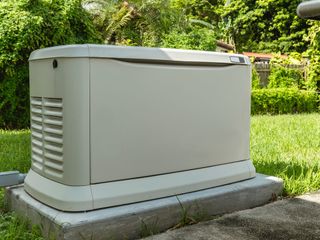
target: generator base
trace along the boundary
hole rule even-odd
[[[109,239],[136,239],[153,233],[154,234],[172,227],[181,221],[185,213],[189,216],[198,220],[205,220],[207,216],[217,215],[250,208],[265,204],[276,195],[281,194],[283,184],[281,179],[264,175],[258,174],[255,178],[222,186],[180,195],[126,205],[84,212],[73,213],[60,211],[43,204],[33,198],[25,192],[23,186],[12,187],[6,190],[6,199],[10,210],[14,211],[21,216],[40,226],[44,237],[47,239],[69,240],[88,239],[98,240]]]
[[[125,180],[82,186],[68,186],[48,179],[35,172],[31,169],[28,174],[25,180],[25,188],[26,192],[36,199],[54,208],[65,211],[85,211],[126,204],[181,194],[223,185],[248,179],[255,176],[255,169],[250,159],[237,162],[210,167],[186,171],[140,178]]]

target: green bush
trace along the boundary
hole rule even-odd
[[[296,88],[276,88],[272,89],[258,89],[252,90],[251,101],[251,114],[274,114],[295,113],[310,112],[314,112],[319,110],[319,98],[318,94],[314,91],[299,90]]]
[[[102,40],[99,33],[95,30],[90,17],[82,7],[81,0],[2,0],[0,2],[0,107],[0,128],[25,128],[29,126],[29,102],[28,57],[33,50],[50,46],[78,43],[100,43]]]
[[[193,28],[191,31],[187,32],[172,31],[164,36],[162,42],[161,47],[173,48],[186,49],[214,51],[216,48],[215,33],[213,30],[206,28]]]
[[[271,68],[271,73],[270,71],[269,79],[268,88],[290,88],[292,87],[303,88],[303,76],[301,71],[297,69],[291,69],[284,66],[278,65],[273,65]]]
[[[308,75],[307,80],[305,84],[307,89],[313,90],[320,91],[320,51],[315,51],[311,54],[315,54],[311,56],[310,63],[308,66]]]
[[[311,23],[310,21],[311,26],[308,30],[308,34],[307,38],[310,42],[309,48],[308,49],[305,53],[308,57],[310,59],[310,63],[308,67],[308,77],[306,83],[306,87],[311,90],[315,90],[320,91],[320,22],[316,21],[312,21]]]
[[[259,89],[261,88],[260,81],[260,77],[254,65],[252,65],[252,76],[251,85],[252,89]]]

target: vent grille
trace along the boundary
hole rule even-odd
[[[31,138],[32,160],[32,166],[34,170],[41,172],[45,175],[57,179],[63,179],[63,103],[61,98],[31,97]]]

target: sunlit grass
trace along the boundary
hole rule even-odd
[[[299,115],[260,116],[251,117],[251,157],[258,172],[281,177],[284,181],[284,194],[292,196],[320,189],[320,114],[303,114]]]

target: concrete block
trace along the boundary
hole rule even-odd
[[[73,240],[84,239],[104,240],[107,239],[136,239],[144,236],[150,232],[156,233],[163,231],[172,227],[181,221],[184,215],[195,217],[219,215],[240,210],[251,208],[268,203],[274,196],[282,192],[283,184],[282,180],[275,177],[258,174],[255,178],[222,186],[174,196],[131,204],[84,212],[80,212],[74,213],[59,211],[41,203],[30,196],[25,192],[22,185],[9,188],[6,189],[6,200],[10,209],[23,217],[29,219],[32,223],[40,226],[43,233],[44,237],[48,238]]]

